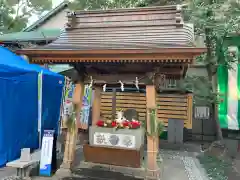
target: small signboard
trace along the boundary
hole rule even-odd
[[[51,176],[52,166],[52,162],[53,146],[54,134],[54,130],[44,130],[44,133],[42,141],[41,152],[40,169],[40,175],[45,176]]]
[[[207,106],[195,106],[194,115],[195,119],[203,120],[204,119],[209,119],[210,115],[210,108]]]

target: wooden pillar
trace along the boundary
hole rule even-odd
[[[147,176],[154,177],[160,176],[159,175],[159,168],[157,162],[157,157],[159,146],[159,137],[153,137],[147,136],[147,170],[148,168]],[[149,108],[153,108],[154,110],[157,106],[156,101],[156,90],[154,85],[147,85],[146,88],[146,94],[147,112],[147,128],[149,131],[150,125],[150,115]]]
[[[112,120],[115,120],[116,118],[116,88],[113,88],[112,92],[113,90],[112,95]]]
[[[80,121],[80,114],[82,106],[84,91],[84,83],[80,81],[79,81],[75,84],[75,88],[73,96],[73,103],[77,106],[76,113],[76,117],[77,121],[76,123],[78,128],[86,129],[87,127],[87,125],[81,124]]]
[[[75,129],[71,131],[70,130],[69,128],[67,131],[65,147],[63,163],[62,162],[61,168],[66,169],[70,169],[73,163],[74,158],[76,149],[76,145],[78,129],[77,126],[79,122],[79,118],[82,105],[83,92],[84,88],[84,83],[80,81],[76,83],[73,96],[73,104],[77,105],[76,106],[76,111],[75,109],[76,116],[76,120],[77,120]]]
[[[101,101],[101,88],[99,87],[95,87],[94,94],[93,104],[92,109],[92,125],[96,125],[97,122],[100,118]]]
[[[187,97],[187,119],[188,117],[187,123],[187,127],[188,129],[192,129],[192,121],[193,107],[193,95],[192,94],[188,94]]]

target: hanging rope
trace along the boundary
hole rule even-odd
[[[125,87],[124,89],[124,84],[127,84],[127,82],[124,83],[124,81],[120,80],[116,81],[105,82],[105,84],[101,87],[103,88],[103,92],[107,92],[106,91],[107,84],[120,84],[120,87],[121,91],[124,91]],[[132,81],[133,84],[136,88],[137,90],[141,89],[139,87],[139,82],[143,79],[147,78],[148,76],[146,75],[139,78],[137,76],[134,81]],[[93,80],[92,76],[88,77],[90,78],[90,84],[89,82],[88,88],[92,88],[93,84],[94,84],[94,80]]]

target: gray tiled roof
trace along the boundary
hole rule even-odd
[[[91,11],[79,11],[75,12],[75,16],[68,15],[69,24],[72,23],[72,27],[66,29],[57,40],[45,46],[37,48],[44,49],[77,49],[82,50],[101,49],[136,49],[176,47],[194,47],[193,43],[194,39],[193,26],[188,24],[184,24],[181,17],[181,12],[177,6],[165,6],[161,7],[155,7],[111,10]]]

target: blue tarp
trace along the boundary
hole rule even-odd
[[[45,129],[53,129],[57,131],[61,102],[62,90],[64,83],[64,77],[60,75],[47,70],[39,66],[30,64],[17,55],[2,47],[0,47],[0,166],[19,157],[21,148],[28,148],[34,149],[38,148],[38,73],[42,71],[43,73],[42,112],[42,131]]]

